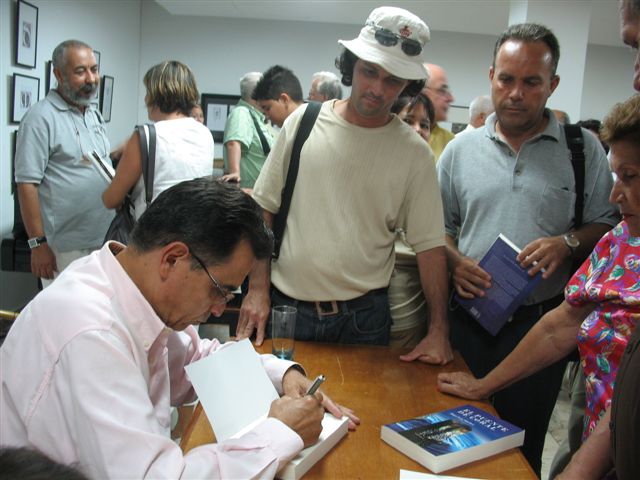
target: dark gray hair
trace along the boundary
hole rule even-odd
[[[58,68],[63,69],[65,65],[65,56],[67,48],[84,48],[91,49],[93,48],[84,42],[77,40],[72,39],[64,41],[57,46],[54,50],[52,56],[52,60],[54,68]]]
[[[524,23],[511,26],[501,34],[496,42],[493,54],[493,66],[495,69],[495,63],[498,52],[501,46],[506,42],[510,40],[514,40],[527,43],[544,42],[550,50],[552,57],[552,74],[555,76],[560,56],[560,49],[558,40],[551,30],[542,25],[533,23]]]
[[[318,93],[326,97],[327,100],[336,99],[342,99],[342,91],[340,79],[335,73],[327,71],[316,72],[312,77],[312,82],[319,78],[317,89]]]

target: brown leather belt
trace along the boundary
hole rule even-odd
[[[339,314],[341,305],[347,310],[353,311],[366,309],[373,307],[373,302],[372,297],[382,295],[386,295],[387,291],[387,287],[372,290],[361,296],[353,299],[341,301],[331,300],[333,301],[308,301],[298,300],[283,293],[275,287],[271,286],[275,293],[287,300],[293,302],[300,306],[304,306],[316,310],[318,316],[320,317]]]

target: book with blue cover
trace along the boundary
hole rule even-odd
[[[524,430],[496,417],[481,409],[470,405],[464,405],[452,409],[390,424],[384,425],[381,430],[382,440],[435,473],[443,471],[500,453],[508,449],[522,446],[524,439]]]
[[[478,264],[479,266],[489,273],[492,278],[491,287],[485,291],[485,296],[468,299],[462,298],[455,292],[454,299],[491,334],[495,336],[540,282],[543,274],[539,272],[534,276],[529,276],[526,269],[522,268],[516,258],[521,250],[501,233]]]

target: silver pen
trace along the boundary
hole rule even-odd
[[[307,391],[305,395],[313,395],[317,391],[320,386],[325,380],[325,376],[323,375],[319,375],[314,381]]]

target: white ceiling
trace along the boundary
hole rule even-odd
[[[358,25],[363,24],[370,11],[381,5],[397,6],[405,8],[422,18],[429,26],[431,30],[496,35],[504,30],[508,24],[510,0],[407,0],[403,1],[385,0],[372,1],[367,0],[161,0],[155,1],[173,15],[222,17],[353,24]],[[576,9],[583,8],[591,2],[591,22],[589,43],[612,46],[620,46],[618,11],[618,0],[561,0],[574,4]],[[528,0],[532,2],[553,2],[559,0]]]

